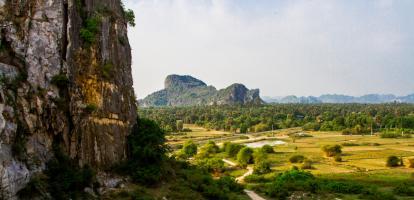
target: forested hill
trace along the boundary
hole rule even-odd
[[[180,75],[170,75],[166,77],[164,89],[156,92],[139,101],[139,105],[143,107],[160,106],[180,106],[203,105],[229,105],[260,104],[264,103],[260,97],[258,89],[250,90],[246,88],[243,84],[233,84],[225,89],[217,90],[214,86],[209,86],[202,81],[187,75],[182,76]]]
[[[356,97],[356,96],[341,95],[335,94],[326,94],[318,97],[311,96],[307,97],[302,96],[300,97],[292,95],[283,97],[263,97],[264,101],[268,103],[301,103],[305,104],[326,103],[366,103],[371,104],[390,103],[394,102],[403,103],[414,103],[414,94],[409,95],[405,96],[398,96],[390,94],[385,95],[379,94],[370,94]]]

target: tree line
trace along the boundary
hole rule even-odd
[[[170,132],[182,131],[182,124],[195,124],[209,129],[222,130],[241,133],[269,131],[269,130],[296,127],[301,127],[305,130],[324,131],[341,131],[345,134],[367,134],[372,132],[399,131],[403,131],[407,133],[413,133],[414,127],[414,104],[275,104],[271,105],[203,106],[185,107],[161,107],[140,109],[139,114],[144,117],[149,118],[158,122],[165,131]]]

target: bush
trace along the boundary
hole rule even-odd
[[[90,44],[94,43],[96,39],[95,40],[96,35],[99,31],[99,25],[101,22],[99,17],[95,16],[96,17],[89,18],[85,21],[84,28],[83,27],[80,31],[80,36],[84,41],[85,42]]]
[[[218,173],[223,171],[224,169],[224,163],[221,159],[217,158],[208,158],[206,159],[199,160],[198,159],[197,164],[200,168],[209,172],[211,172]]]
[[[55,157],[50,160],[46,165],[46,169],[44,172],[47,177],[48,187],[47,185],[48,191],[54,199],[77,199],[84,194],[84,187],[91,187],[95,179],[95,173],[89,166],[79,167],[76,161],[71,159],[61,151],[59,147],[54,146]]]
[[[387,159],[386,166],[389,167],[396,167],[400,165],[400,159],[398,157],[394,156],[389,156]]]
[[[63,88],[67,88],[67,86],[68,86],[70,82],[67,76],[63,74],[60,74],[53,76],[51,80],[51,83],[61,89]]]
[[[301,164],[301,169],[313,169],[312,162],[312,161],[307,159],[305,160],[304,161],[302,165]]]
[[[363,185],[357,183],[347,182],[329,181],[325,181],[320,183],[321,187],[321,190],[335,193],[348,194],[361,194],[365,189]]]
[[[87,113],[91,113],[97,110],[98,108],[98,106],[94,104],[88,104],[84,109],[85,112]]]
[[[257,174],[253,174],[246,176],[244,179],[245,182],[248,183],[262,183],[267,182],[267,180],[263,175]]]
[[[347,142],[345,142],[341,144],[343,145],[341,146],[360,146],[360,144]]]
[[[386,200],[396,200],[396,199],[392,194],[379,191],[377,188],[373,187],[365,190],[364,190],[360,196],[361,199],[372,200],[379,200],[377,199]]]
[[[165,173],[165,169],[164,166],[167,158],[165,154],[169,151],[165,143],[165,133],[154,121],[138,117],[130,135],[127,137],[128,153],[128,160],[126,164],[123,168],[121,173],[124,173],[131,176],[133,181],[148,185],[153,185],[159,182]]]
[[[342,162],[342,157],[340,155],[336,155],[334,159],[336,163],[337,162]]]
[[[214,154],[218,153],[220,149],[219,148],[214,141],[209,141],[209,142],[201,147],[199,152],[197,156],[197,158],[208,158],[212,156]]]
[[[274,153],[275,152],[272,146],[268,145],[264,145],[262,148],[264,152],[269,153]]]
[[[324,152],[327,157],[332,157],[342,153],[342,147],[339,145],[326,145],[322,147],[322,151]]]
[[[191,132],[193,131],[189,128],[184,128],[183,127],[182,132]]]
[[[290,170],[278,175],[275,180],[275,181],[267,185],[265,190],[266,194],[277,199],[284,199],[288,196],[290,192],[295,191],[305,191],[316,192],[319,186],[318,186],[314,176],[310,173],[305,171],[299,170]]]
[[[412,189],[411,188],[406,182],[398,184],[393,190],[393,193],[397,195],[404,196],[414,196],[414,190]]]
[[[248,147],[244,147],[238,152],[237,156],[237,160],[240,166],[244,167],[248,165],[253,163],[253,149],[252,149]]]
[[[269,161],[259,161],[261,162],[256,162],[254,166],[254,170],[253,168],[255,174],[265,174],[271,172],[271,165]]]
[[[391,132],[387,132],[389,133],[381,133],[380,136],[382,138],[411,138],[411,134],[406,134],[402,135],[401,133]]]
[[[198,149],[197,145],[191,140],[186,141],[183,145],[182,152],[185,156],[190,157],[191,157],[197,154],[197,149]]]
[[[293,155],[295,156],[291,156],[289,159],[290,162],[293,163],[302,163],[305,159],[306,158],[302,155]]]
[[[236,144],[228,142],[225,142],[223,146],[224,150],[226,153],[228,157],[236,157],[239,152],[244,146],[245,145]]]

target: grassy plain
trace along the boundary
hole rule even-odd
[[[268,159],[271,163],[272,172],[264,176],[271,177],[280,172],[291,169],[294,166],[300,166],[300,164],[293,164],[289,162],[289,158],[294,155],[302,155],[311,160],[313,164],[313,169],[309,170],[313,174],[322,179],[349,181],[364,183],[377,186],[384,191],[391,191],[396,184],[403,182],[414,182],[414,169],[408,167],[408,158],[414,158],[414,138],[395,139],[393,138],[381,138],[376,135],[371,136],[351,135],[343,135],[338,132],[305,132],[312,137],[290,138],[287,134],[303,132],[299,128],[280,130],[273,132],[267,132],[241,135],[239,134],[208,130],[192,125],[185,125],[186,128],[190,128],[193,132],[183,133],[169,136],[169,144],[174,145],[183,143],[186,140],[191,139],[197,143],[201,144],[210,140],[214,140],[217,144],[226,141],[230,141],[238,143],[244,143],[258,140],[275,139],[279,138],[287,143],[283,145],[274,146],[275,153],[268,154]],[[338,144],[343,146],[342,151],[342,162],[337,162],[332,158],[325,157],[320,147],[329,144]],[[386,160],[388,156],[396,156],[403,159],[405,166],[391,168],[386,166]],[[237,178],[247,171],[244,169],[237,169],[226,173]],[[357,199],[357,197],[352,195],[342,195],[340,199]],[[399,199],[414,199],[414,197],[396,197]],[[221,158],[225,156],[221,154],[217,154]]]

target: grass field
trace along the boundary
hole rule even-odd
[[[313,174],[321,179],[338,180],[346,180],[369,184],[373,184],[381,188],[381,190],[388,191],[397,184],[403,182],[414,182],[414,169],[404,166],[392,168],[386,166],[386,159],[390,156],[396,156],[404,160],[406,166],[408,163],[408,158],[414,158],[414,138],[395,139],[391,138],[380,138],[379,136],[343,135],[338,132],[305,132],[312,137],[304,137],[293,139],[286,136],[291,133],[301,132],[301,129],[293,129],[279,130],[273,133],[269,132],[246,134],[243,138],[240,134],[228,133],[220,131],[213,131],[191,125],[185,125],[185,127],[190,128],[192,132],[169,137],[169,144],[178,144],[182,143],[186,140],[191,139],[197,143],[201,144],[213,139],[216,143],[227,141],[242,143],[258,140],[281,138],[286,144],[274,146],[275,153],[268,154],[268,159],[271,163],[272,172],[266,175],[271,177],[278,173],[291,169],[293,165],[300,166],[300,164],[291,164],[288,159],[294,155],[302,155],[311,160],[313,164],[313,169],[309,170]],[[335,162],[333,158],[326,158],[320,148],[329,144],[338,144],[343,146],[342,151],[342,162]],[[237,169],[225,173],[235,177],[240,176],[247,171],[244,169]],[[340,199],[358,199],[353,195],[342,195]],[[398,197],[398,199],[414,199],[406,197]],[[223,154],[218,154],[221,159]]]

